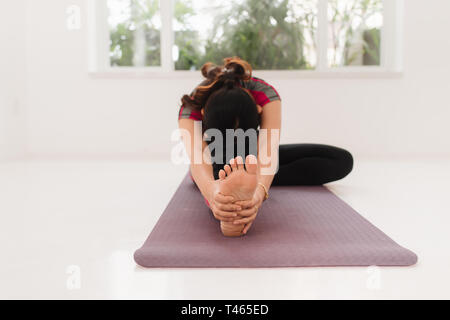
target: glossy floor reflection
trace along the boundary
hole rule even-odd
[[[348,178],[328,186],[336,193],[377,226],[398,242],[417,253],[420,259],[417,266],[406,268],[297,268],[277,269],[144,269],[136,266],[132,257],[133,251],[143,243],[188,168],[160,161],[62,162],[25,162],[0,164],[0,244],[2,253],[0,267],[0,298],[47,298],[70,299],[91,298],[216,299],[387,298],[450,298],[448,271],[450,267],[450,254],[447,247],[450,242],[450,203],[448,199],[448,182],[450,178],[450,161],[446,159],[375,161],[357,160],[354,171]]]

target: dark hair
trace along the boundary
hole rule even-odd
[[[203,126],[205,130],[213,128],[225,132],[226,129],[243,129],[244,131],[250,129],[257,129],[259,125],[259,116],[256,104],[252,96],[237,86],[231,86],[229,87],[225,87],[212,93],[209,97],[204,108]]]
[[[224,138],[226,137],[226,129],[241,129],[245,131],[249,129],[253,129],[257,130],[260,122],[260,117],[257,109],[256,102],[250,92],[242,86],[242,82],[250,80],[252,75],[252,69],[249,63],[237,57],[225,58],[223,66],[218,66],[209,62],[204,64],[201,69],[202,75],[206,78],[201,85],[197,87],[191,96],[185,95],[182,98],[182,103],[194,109],[199,110],[204,109],[203,124],[203,130],[214,129],[221,131]],[[248,147],[245,154],[248,154]]]
[[[236,129],[240,128],[246,130],[251,128],[257,129],[260,120],[255,101],[250,92],[241,85],[243,81],[247,81],[251,79],[252,73],[252,69],[249,63],[237,57],[224,58],[224,66],[217,66],[210,62],[205,63],[201,69],[202,74],[206,79],[194,91],[192,96],[184,95],[181,100],[183,104],[197,110],[204,109],[204,117],[203,119],[204,129],[215,128],[220,130],[225,129]]]
[[[251,79],[252,73],[252,69],[249,63],[237,57],[224,58],[224,63],[222,66],[218,66],[210,62],[205,63],[201,68],[201,72],[205,79],[195,90],[192,96],[184,95],[181,100],[184,105],[199,110],[205,107],[208,99],[211,94],[219,90],[231,89],[240,84],[240,81],[246,81]]]

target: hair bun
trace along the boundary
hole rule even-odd
[[[241,78],[234,71],[234,69],[228,68],[223,68],[220,77],[219,75],[219,80],[225,88],[231,89],[235,87],[239,82]]]
[[[252,73],[252,69],[249,63],[243,60],[238,57],[232,57],[228,58],[224,58],[224,69],[226,73],[233,73],[235,77],[236,78],[242,80],[249,80],[251,77]]]
[[[220,72],[221,72],[221,68],[211,62],[208,62],[204,64],[201,69],[201,72],[204,77],[208,79],[215,79]]]
[[[240,86],[241,82],[250,80],[252,76],[252,67],[248,62],[236,56],[233,57],[225,58],[222,65],[219,66],[211,62],[207,62],[202,66],[201,71],[202,75],[206,78],[194,91],[190,96],[186,95],[182,96],[182,103],[187,106],[190,106],[195,109],[198,110],[204,107],[211,94],[218,90],[222,89],[229,90]]]

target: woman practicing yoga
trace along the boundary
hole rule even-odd
[[[299,144],[279,145],[279,134],[281,127],[281,98],[273,87],[263,80],[252,76],[252,69],[249,63],[237,57],[224,58],[224,66],[217,66],[207,62],[200,70],[206,79],[189,95],[184,95],[179,113],[179,128],[188,133],[183,136],[186,149],[191,161],[190,169],[192,177],[216,218],[221,221],[221,230],[225,236],[239,236],[247,233],[258,213],[258,209],[269,196],[269,188],[273,185],[319,185],[341,179],[351,172],[353,165],[352,155],[347,151],[333,146],[314,144]],[[238,139],[244,137],[243,145]],[[252,131],[256,139],[252,140]],[[250,133],[245,135],[237,133]]]

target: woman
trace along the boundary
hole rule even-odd
[[[179,128],[188,133],[184,138],[186,149],[191,161],[191,175],[214,215],[220,221],[223,234],[227,236],[239,236],[247,233],[258,213],[258,209],[269,196],[269,190],[272,185],[318,185],[341,179],[351,172],[353,165],[353,158],[348,151],[332,146],[313,144],[301,144],[279,145],[279,134],[281,127],[281,99],[275,88],[263,80],[252,76],[252,69],[249,63],[237,57],[225,58],[223,66],[216,66],[211,63],[206,63],[201,70],[205,80],[189,95],[183,95],[179,115]],[[256,131],[257,145],[246,138],[244,151],[236,150],[236,137],[228,136],[227,129],[241,129],[245,132]],[[211,129],[222,134],[223,150],[217,147],[211,148],[213,141],[207,134]],[[206,156],[199,161],[194,154],[202,154]]]

